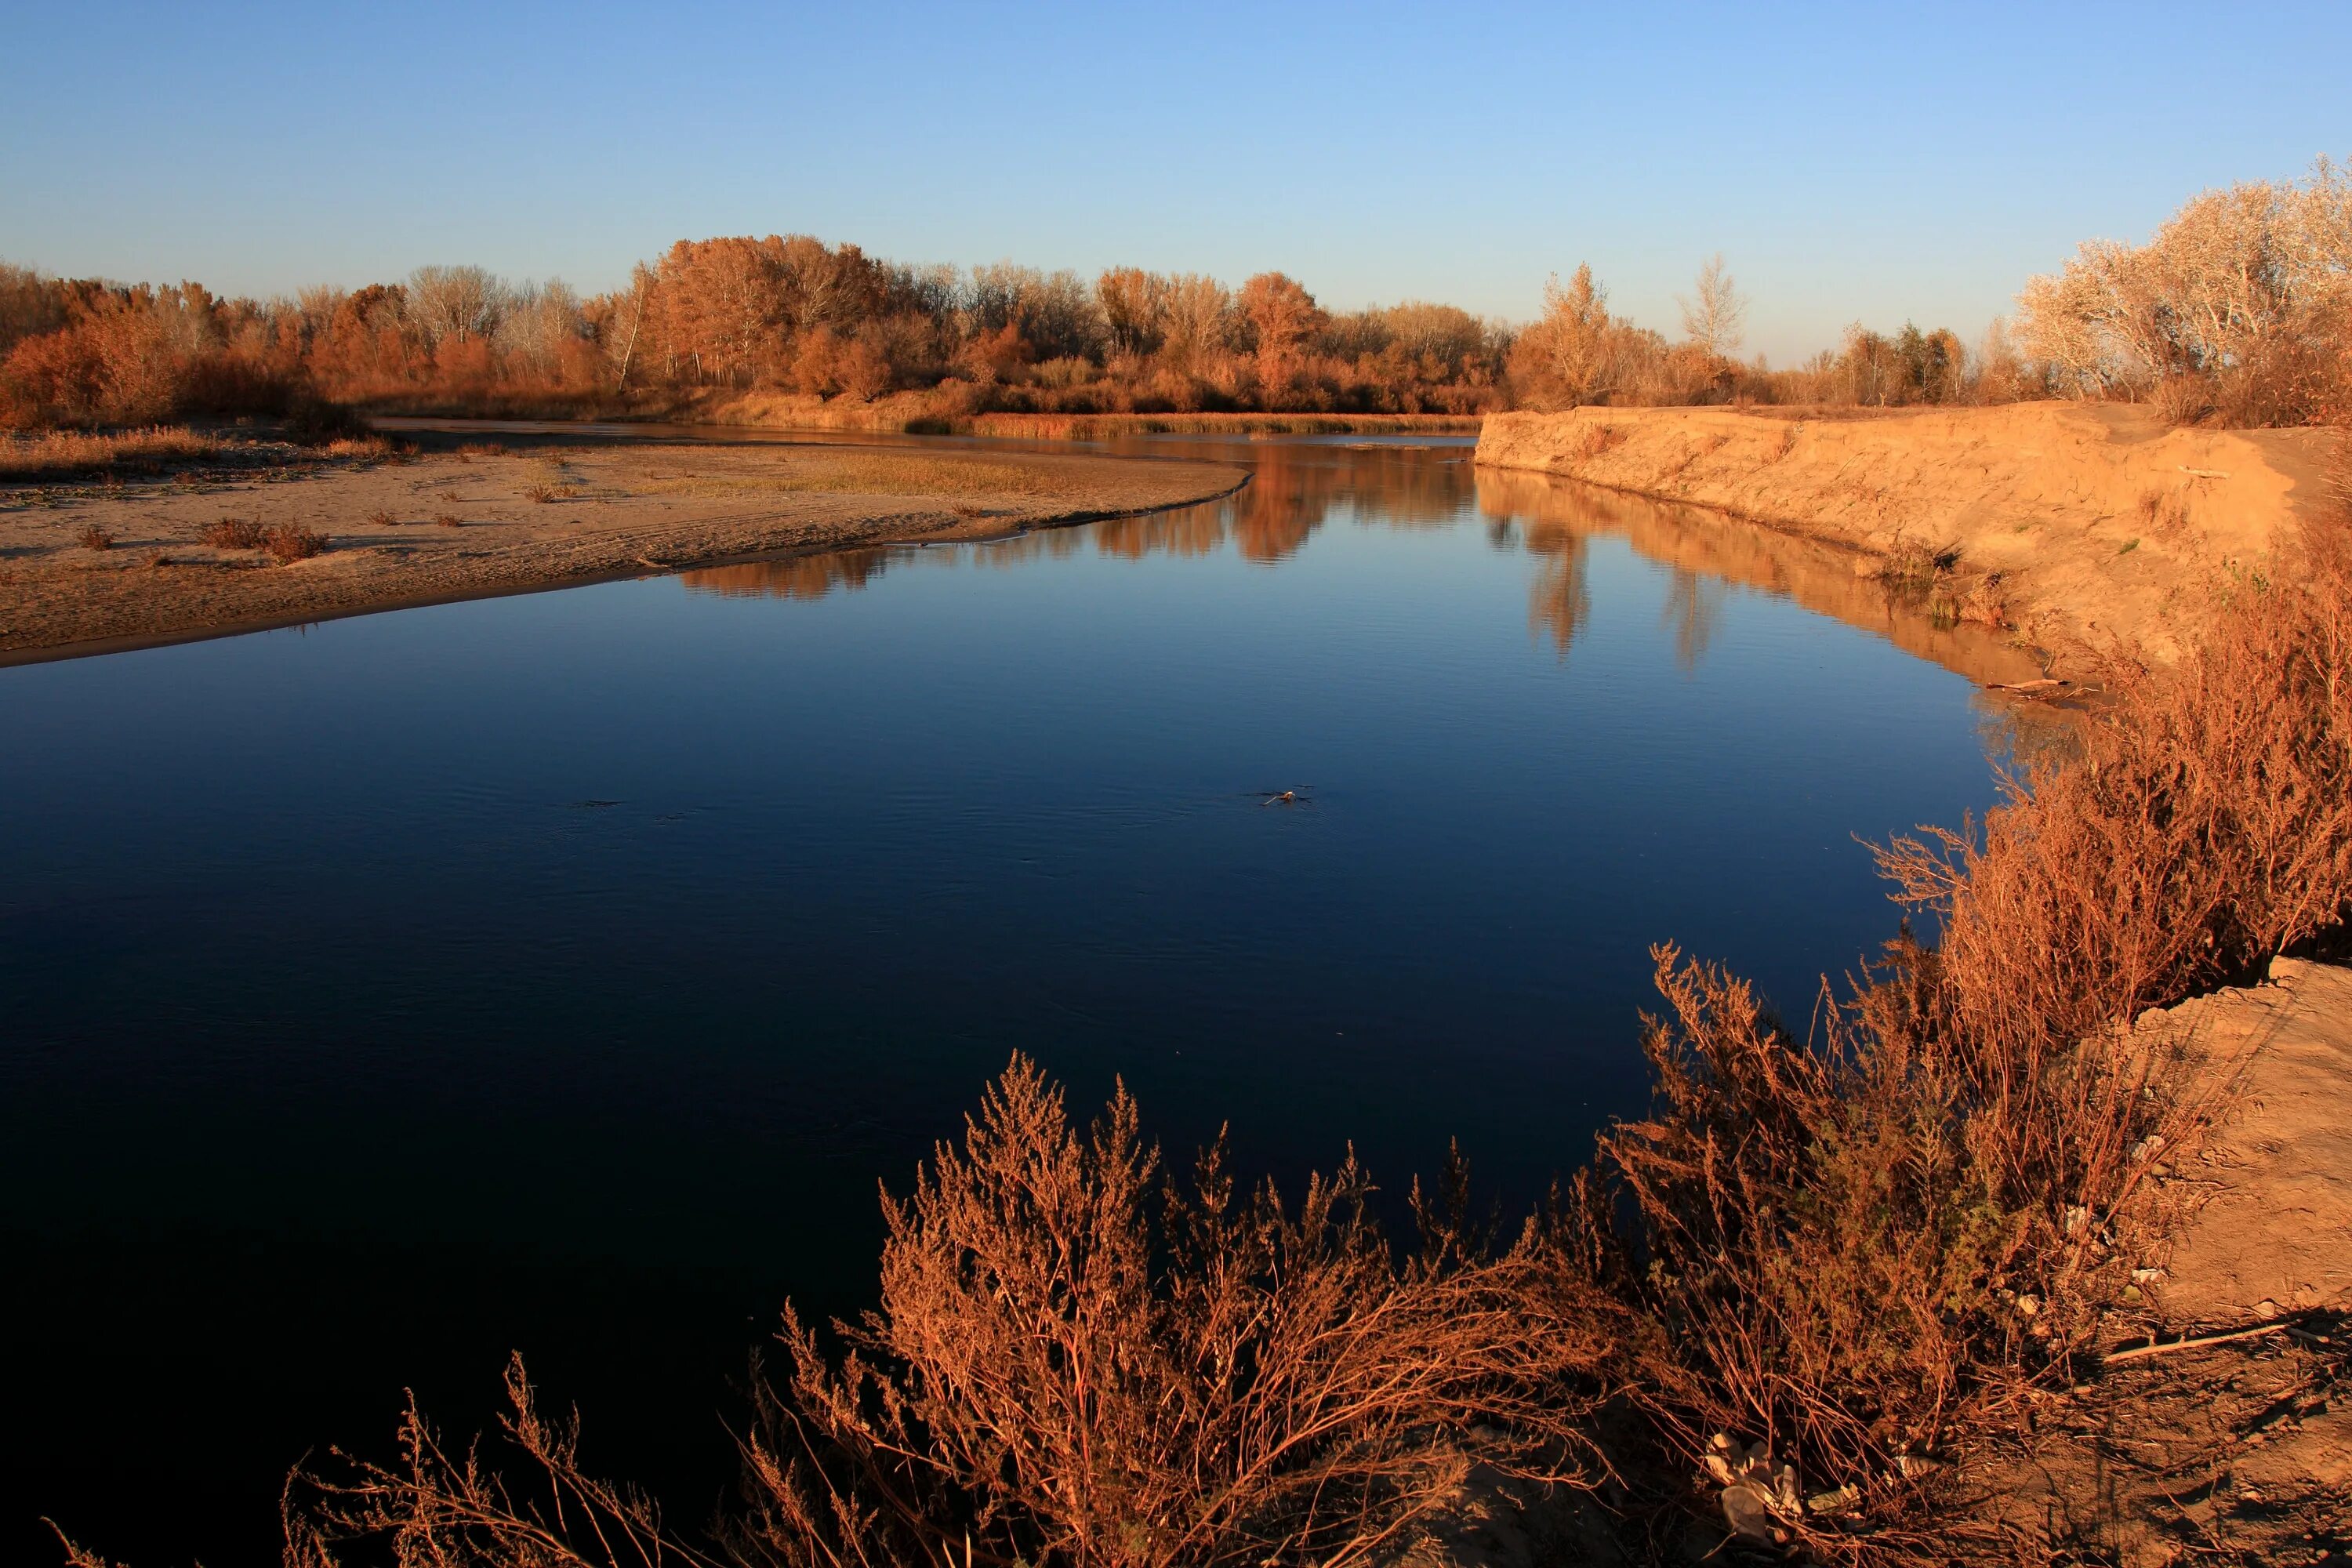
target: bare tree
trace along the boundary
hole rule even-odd
[[[1704,263],[1696,277],[1694,296],[1676,298],[1685,335],[1691,343],[1711,356],[1727,356],[1742,344],[1748,301],[1738,291],[1719,251]]]
[[[407,283],[409,318],[429,348],[446,339],[465,340],[491,336],[508,310],[512,295],[504,282],[483,268],[473,266],[427,266],[415,268]]]

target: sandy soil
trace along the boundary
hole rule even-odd
[[[427,449],[404,460],[327,463],[254,458],[124,484],[0,488],[0,664],[89,653],[429,603],[545,588],[753,558],[901,542],[979,537],[1151,510],[1226,494],[1246,481],[1244,471],[1218,464],[1097,457],[948,453],[915,446],[562,439],[458,450],[458,437],[423,437]],[[306,527],[331,536],[323,553],[282,566],[262,551],[212,548],[204,531],[224,517]],[[113,548],[95,551],[76,542],[90,524],[114,535]]]
[[[2207,1143],[2158,1167],[2168,1194],[2194,1205],[2168,1258],[2146,1259],[2146,1321],[2113,1347],[2104,1373],[2068,1394],[2052,1394],[1964,1480],[2024,1560],[2113,1562],[2145,1568],[2190,1562],[2343,1564],[2352,1552],[2352,969],[2281,959],[2264,986],[2226,991],[2143,1016],[2136,1027],[2186,1045],[2208,1060],[2217,1090],[2234,1079],[2237,1099]]]
[[[2327,470],[2337,437],[2321,431],[2216,431],[2171,429],[2144,408],[2047,402],[2005,407],[1822,415],[1786,410],[1603,409],[1495,416],[1486,422],[1476,456],[1482,467],[1538,471],[1713,508],[1861,551],[1872,570],[1906,578],[1935,566],[1932,591],[1958,617],[2013,627],[2056,666],[2084,674],[2114,657],[2176,658],[2219,594],[2273,566],[2296,523],[2328,504]]]

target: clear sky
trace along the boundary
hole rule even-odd
[[[1844,322],[1948,324],[1971,337],[2032,271],[2053,269],[2084,237],[2141,237],[2186,195],[2237,178],[2295,176],[2320,153],[2352,153],[2352,5],[288,5],[138,6],[5,0],[0,33],[0,258],[64,274],[200,281],[242,294],[394,279],[420,263],[464,261],[598,291],[679,237],[804,231],[896,259],[1210,271],[1232,281],[1269,267],[1291,272],[1334,308],[1429,297],[1519,320],[1536,312],[1545,275],[1590,259],[1622,311],[1664,329],[1696,264],[1719,248],[1753,303],[1748,343],[1783,363],[1832,342]]]

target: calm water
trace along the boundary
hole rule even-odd
[[[1843,569],[1637,503],[1519,481],[1475,489],[1466,444],[1185,443],[1259,466],[1258,482],[1228,503],[989,545],[864,552],[364,617],[310,628],[0,671],[0,1258],[13,1324],[0,1403],[0,1556],[46,1558],[36,1515],[142,1563],[268,1559],[282,1470],[313,1445],[384,1450],[404,1384],[457,1428],[479,1421],[510,1346],[587,1415],[590,1461],[656,1483],[691,1521],[725,1486],[734,1379],[786,1295],[825,1312],[858,1306],[872,1278],[877,1178],[899,1184],[1013,1050],[1031,1051],[1091,1101],[1124,1073],[1161,1138],[1185,1150],[1230,1119],[1240,1163],[1289,1178],[1355,1144],[1396,1190],[1459,1136],[1487,1185],[1522,1203],[1645,1092],[1633,1042],[1652,942],[1669,937],[1751,973],[1801,1020],[1820,970],[1848,967],[1895,920],[1856,841],[1985,804],[1988,743],[1969,681],[1896,648],[1990,658],[1876,608]]]

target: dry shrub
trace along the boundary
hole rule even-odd
[[[436,514],[433,520],[436,526],[454,529],[464,526],[463,520],[452,513],[442,512]]]
[[[1612,1347],[1602,1300],[1539,1263],[1532,1233],[1497,1257],[1465,1217],[1463,1203],[1412,1200],[1424,1246],[1401,1265],[1369,1209],[1370,1181],[1351,1158],[1289,1210],[1270,1186],[1240,1195],[1217,1145],[1202,1153],[1191,1182],[1153,1188],[1158,1152],[1140,1142],[1135,1104],[1122,1088],[1086,1137],[1066,1123],[1062,1093],[1018,1057],[968,1123],[961,1150],[942,1144],[908,1200],[888,1204],[880,1309],[841,1331],[851,1349],[837,1365],[789,1311],[783,1334],[791,1377],[748,1450],[755,1510],[743,1536],[760,1559],[796,1563],[952,1562],[960,1550],[993,1560],[1134,1565],[1359,1562],[1454,1495],[1474,1457],[1512,1472],[1572,1481],[1590,1474],[1591,1389]]]
[[[2149,1151],[2181,1137],[2199,1110],[2181,1045],[2129,1026],[2139,1013],[2241,975],[2352,913],[2352,558],[2340,533],[2314,538],[2298,582],[2247,584],[2200,651],[2174,674],[2131,689],[2084,733],[2074,756],[2033,762],[1980,827],[1895,839],[1879,856],[1899,895],[1941,928],[1932,951],[1905,936],[1812,1047],[1792,1040],[1762,1015],[1746,985],[1663,947],[1654,955],[1671,1017],[1650,1025],[1646,1047],[1660,1089],[1654,1116],[1608,1131],[1568,1236],[1649,1327],[1634,1336],[1629,1387],[1671,1465],[1694,1463],[1716,1432],[1769,1443],[1811,1490],[1855,1485],[1861,1515],[1892,1520],[1913,1500],[1912,1458],[1984,1431],[2022,1380],[2066,1381],[2129,1261],[2154,1245]],[[1782,1524],[1821,1553],[1888,1552],[1900,1537],[1852,1535],[1796,1510]]]
[[[110,531],[96,523],[86,523],[76,535],[77,542],[87,549],[101,552],[110,550],[116,542],[116,536]]]
[[[324,533],[298,524],[281,524],[270,528],[262,535],[261,545],[282,564],[289,564],[296,561],[314,557],[325,550],[330,537]]]
[[[540,504],[550,504],[570,498],[572,492],[566,485],[535,482],[526,488],[523,493],[528,500]]]
[[[505,1445],[519,1455],[529,1483],[515,1487],[482,1461],[478,1443],[453,1454],[411,1400],[400,1424],[398,1465],[385,1466],[333,1452],[331,1471],[300,1469],[289,1479],[284,1510],[286,1568],[340,1568],[345,1545],[363,1543],[356,1562],[405,1568],[656,1568],[667,1563],[706,1568],[716,1561],[665,1532],[654,1504],[629,1488],[589,1478],[579,1466],[579,1423],[542,1415],[518,1356],[505,1373],[509,1409],[499,1421]],[[68,1568],[105,1568],[97,1560],[76,1557]]]
[[[765,1390],[758,1429],[744,1444],[746,1510],[717,1531],[725,1560],[769,1565],[1064,1563],[1082,1565],[1358,1563],[1454,1498],[1475,1460],[1520,1476],[1582,1485],[1601,1472],[1587,1433],[1618,1317],[1603,1299],[1548,1264],[1532,1227],[1499,1256],[1468,1214],[1465,1169],[1455,1160],[1440,1202],[1412,1192],[1423,1246],[1402,1261],[1370,1213],[1370,1183],[1351,1159],[1289,1210],[1269,1186],[1243,1196],[1213,1147],[1189,1184],[1163,1183],[1123,1087],[1087,1135],[1068,1125],[1060,1090],[1018,1057],[906,1202],[887,1201],[881,1308],[838,1330],[849,1350],[837,1363],[788,1309],[782,1338],[791,1366],[783,1387]],[[519,1361],[509,1369],[505,1431],[530,1484],[510,1486],[471,1450],[454,1456],[412,1405],[395,1468],[338,1458],[338,1476],[299,1472],[289,1488],[288,1562],[332,1568],[346,1542],[403,1568],[710,1562],[666,1533],[649,1503],[579,1469],[576,1429],[539,1416]]]
[[[398,520],[395,514],[389,510],[380,509],[370,513],[367,520],[372,524],[381,527],[397,526]]]
[[[469,459],[476,457],[495,458],[506,455],[507,448],[498,442],[460,444],[456,454],[462,459]]]
[[[266,531],[258,520],[225,515],[206,526],[203,537],[207,545],[219,549],[252,550],[261,548],[265,542]]]

